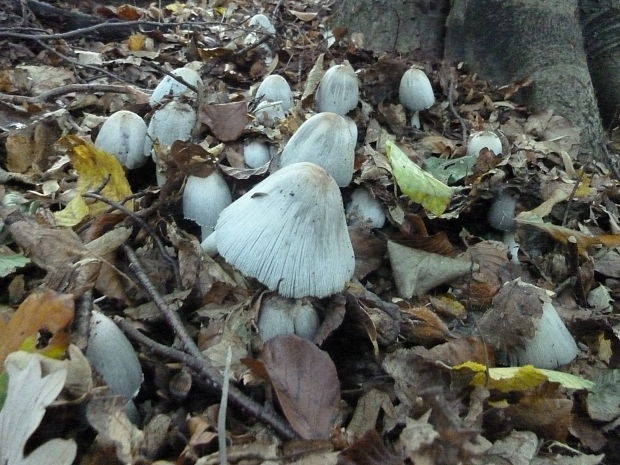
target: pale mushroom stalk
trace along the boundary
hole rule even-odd
[[[487,218],[490,225],[497,230],[502,231],[503,235],[503,242],[507,247],[511,257],[511,261],[516,264],[520,263],[518,258],[519,246],[515,237],[517,226],[515,219],[515,211],[518,198],[518,194],[509,188],[505,188],[496,194],[489,210]]]

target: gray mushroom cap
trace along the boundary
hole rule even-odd
[[[314,115],[302,124],[293,135],[286,145],[281,155],[280,166],[284,166],[300,162],[309,162],[317,164],[326,170],[336,181],[339,186],[343,187],[348,185],[352,179],[354,168],[354,155],[357,133],[355,124],[335,113],[325,112]]]
[[[281,75],[273,74],[266,77],[259,86],[256,92],[256,98],[262,98],[268,101],[280,101],[282,108],[286,113],[293,105],[293,95],[290,87],[287,81]]]
[[[359,84],[357,76],[352,67],[348,63],[333,66],[323,75],[316,93],[316,103],[318,112],[332,112],[342,115],[346,114],[357,106],[359,98]]]
[[[154,90],[149,99],[149,105],[154,106],[162,100],[168,95],[175,97],[179,96],[189,91],[188,87],[170,76],[166,75],[159,83]],[[189,84],[197,88],[202,87],[202,81],[200,75],[194,70],[190,68],[177,68],[170,73],[179,77]]]
[[[402,105],[414,112],[430,108],[436,102],[431,84],[426,74],[423,70],[415,68],[409,68],[404,74],[401,79],[399,89],[399,98]]]
[[[202,227],[202,235],[203,239],[212,233],[215,227],[220,212],[232,202],[230,189],[223,177],[218,171],[215,171],[206,177],[189,176],[186,182],[183,194],[183,213],[185,218],[193,220]]]
[[[95,146],[117,157],[120,163],[129,169],[140,167],[146,162],[147,158],[145,154],[145,141],[147,130],[146,124],[140,116],[130,111],[121,110],[114,113],[103,124],[95,141]]]
[[[346,224],[342,200],[338,186],[331,176],[322,168],[314,164],[303,162],[289,165],[272,174],[222,211],[216,227],[218,253],[229,263],[246,275],[254,278],[284,297],[300,298],[305,296],[324,297],[341,291],[353,274],[355,263],[353,251]]]

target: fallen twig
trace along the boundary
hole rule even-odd
[[[214,389],[221,390],[223,386],[223,378],[220,374],[199,352],[200,356],[196,357],[170,347],[158,343],[137,330],[122,318],[117,316],[115,320],[118,325],[130,338],[143,345],[156,354],[175,360],[185,365],[198,375],[201,380]],[[234,386],[230,386],[228,396],[231,403],[274,429],[278,435],[287,440],[296,439],[298,436],[286,422],[275,412],[259,404]]]
[[[59,96],[75,92],[90,93],[104,92],[111,93],[120,93],[129,94],[139,92],[137,89],[125,86],[98,84],[71,84],[52,89],[37,96],[25,96],[0,93],[0,101],[4,101],[8,103],[18,104],[25,103],[38,104]]]

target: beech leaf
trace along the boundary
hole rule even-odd
[[[388,140],[386,143],[386,153],[392,167],[392,171],[398,185],[404,194],[414,201],[422,205],[425,209],[438,216],[445,212],[450,203],[452,195],[452,189],[419,167],[408,158],[406,154],[399,149],[394,142]]]
[[[266,342],[260,356],[285,416],[295,431],[304,439],[328,439],[338,412],[340,400],[340,388],[335,366],[328,354],[309,341],[293,335],[278,336]]]

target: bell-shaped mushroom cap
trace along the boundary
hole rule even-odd
[[[193,220],[202,227],[202,237],[205,238],[214,231],[220,212],[232,202],[232,198],[230,190],[226,182],[223,177],[218,171],[215,171],[206,177],[188,176],[183,194],[183,213],[185,218]]]
[[[249,26],[253,26],[262,29],[271,34],[275,34],[275,29],[268,17],[263,14],[259,13],[250,18],[249,22]]]
[[[114,113],[103,124],[95,141],[95,146],[117,157],[121,164],[130,169],[136,168],[143,165],[147,159],[144,151],[147,128],[146,124],[140,116],[130,111],[121,110]]]
[[[244,160],[247,166],[251,168],[257,168],[264,165],[269,162],[271,158],[270,153],[268,146],[264,143],[257,140],[254,140],[245,145],[244,150]]]
[[[218,250],[225,260],[246,275],[254,278],[283,296],[298,298],[306,296],[323,297],[341,291],[353,274],[355,263],[353,251],[346,225],[342,200],[338,186],[325,170],[313,163],[295,163],[280,169],[261,182],[221,212],[216,228]]]
[[[549,369],[555,369],[574,360],[578,354],[579,350],[572,336],[559,316],[556,309],[551,302],[544,302],[542,309],[542,315],[536,324],[536,330],[533,338],[525,342],[523,347],[514,348],[506,353],[509,363],[514,366],[525,365],[533,365],[538,368]]]
[[[472,134],[469,139],[467,149],[467,154],[468,156],[472,155],[477,156],[482,149],[486,148],[491,151],[496,155],[500,155],[503,149],[501,140],[493,131],[480,131]]]
[[[351,195],[351,200],[346,209],[347,217],[351,225],[361,224],[371,228],[379,228],[383,227],[386,218],[381,204],[365,187],[357,187]]]
[[[317,112],[332,112],[342,115],[346,114],[357,106],[359,98],[359,84],[357,76],[350,64],[334,65],[323,75],[316,93]]]
[[[273,74],[266,77],[262,82],[258,88],[256,94],[257,99],[261,98],[270,102],[279,101],[281,104],[282,108],[286,113],[293,105],[293,95],[290,87],[287,81],[281,75]]]
[[[169,95],[173,97],[181,95],[189,90],[187,86],[167,75],[157,85],[149,99],[149,104],[153,106],[160,102],[165,97]],[[189,84],[197,88],[202,86],[202,81],[200,75],[194,70],[190,68],[177,68],[170,73],[179,77]]]
[[[354,155],[356,139],[352,133],[352,125],[343,117],[334,113],[325,112],[314,115],[302,124],[293,135],[286,145],[281,155],[280,162],[281,167],[300,162],[311,162],[323,167],[336,181],[339,186],[343,187],[348,185],[352,178],[354,166]]]
[[[300,300],[287,299],[277,295],[266,296],[262,301],[257,327],[262,340],[266,341],[280,335],[296,334],[301,337],[310,340],[314,337],[318,329],[320,323],[318,315],[313,306]]]
[[[147,132],[147,137],[145,141],[144,153],[150,154],[153,143],[157,140],[161,145],[170,146],[174,142],[178,140],[189,140],[194,126],[196,122],[196,111],[188,104],[176,101],[172,101],[154,113],[149,124]]]
[[[260,123],[268,127],[275,127],[278,121],[286,118],[286,115],[281,103],[273,101],[264,100],[259,103],[254,111],[254,115]]]
[[[415,112],[429,108],[436,102],[431,84],[427,76],[423,70],[415,68],[409,68],[403,75],[400,82],[399,91],[399,98],[402,105]]]
[[[488,223],[494,228],[501,231],[514,231],[516,228],[515,213],[518,196],[518,194],[509,188],[504,188],[496,194],[487,215]]]

